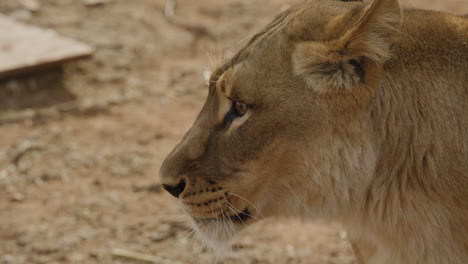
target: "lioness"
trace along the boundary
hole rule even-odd
[[[370,6],[360,2],[332,0],[313,0],[293,7],[278,16],[233,57],[215,70],[209,83],[209,93],[205,104],[193,126],[165,160],[160,172],[161,181],[165,189],[182,201],[184,210],[191,216],[197,230],[209,245],[222,248],[244,226],[269,216],[301,216],[339,221],[349,229],[349,236],[359,263],[397,264],[468,263],[468,18],[439,12],[418,10],[401,10],[397,0],[375,0]]]

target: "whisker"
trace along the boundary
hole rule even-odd
[[[247,226],[240,216],[235,212],[233,208],[226,204],[226,205],[228,208],[229,209],[237,215],[235,215],[245,227],[247,227]]]
[[[196,231],[197,230],[193,229],[192,230],[189,234],[184,237],[185,239],[189,239]]]
[[[188,246],[187,245],[187,250],[183,253],[182,258],[183,259],[185,259],[189,257],[189,255],[191,255],[195,248],[194,249],[195,245],[195,244],[193,240],[190,240]]]
[[[203,51],[207,57],[210,63],[212,68],[216,67],[216,64],[212,55],[213,54],[209,54],[211,53],[209,52],[204,48],[202,48]]]
[[[252,218],[256,219],[257,220],[261,220],[256,217],[242,211],[241,211],[238,209],[228,201],[226,199],[226,206],[230,208],[235,214],[237,214],[241,213]]]
[[[188,243],[186,244],[185,244],[180,243],[188,249],[184,251],[181,257],[183,259],[185,259],[192,258],[188,255],[193,255],[194,249],[195,251],[195,245],[194,240],[195,239],[191,238],[197,231],[196,227],[192,228],[186,228],[184,232],[190,232],[178,241],[183,241]]]
[[[279,185],[282,187],[284,187],[290,191],[296,200],[306,211],[309,215],[313,217],[313,213],[308,209],[300,198],[299,198],[291,187],[291,186],[284,184]]]
[[[230,236],[234,238],[236,235],[236,230],[235,225],[232,219],[233,218],[229,218],[229,220],[231,227],[231,234]],[[226,259],[228,258],[227,256],[233,256],[231,255],[235,254],[233,250],[232,249],[232,242],[230,245],[228,254],[226,254]],[[230,210],[233,210],[228,207],[226,207]],[[241,219],[238,219],[242,221],[241,222],[245,225]]]
[[[264,220],[265,217],[264,216],[258,208],[251,202],[245,198],[239,195],[232,193],[228,192],[228,194],[235,196],[242,199],[251,205],[252,205],[253,208],[257,210],[260,215]]]
[[[218,200],[217,202],[220,207],[223,218],[223,220],[222,224],[227,226],[226,227],[222,229],[227,232],[228,236],[228,237],[232,238],[234,236],[234,232],[235,228],[233,223],[231,219],[228,214],[224,212],[223,207]],[[230,244],[223,248],[223,252],[224,251],[222,255],[218,256],[217,261],[220,263],[224,260],[226,255],[228,255],[228,254],[231,249]]]

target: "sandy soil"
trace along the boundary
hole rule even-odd
[[[213,67],[223,55],[228,56],[246,41],[250,35],[267,23],[276,13],[297,1],[287,0],[217,0],[177,1],[175,16],[191,29],[171,24],[164,18],[164,0],[112,0],[103,5],[90,7],[77,0],[41,0],[39,10],[27,12],[17,0],[1,0],[0,12],[34,25],[53,29],[66,36],[85,42],[97,48],[94,58],[67,65],[62,73],[50,72],[64,77],[60,82],[38,81],[37,77],[27,77],[0,83],[0,263],[142,263],[113,256],[112,249],[124,249],[163,257],[183,263],[213,263],[212,254],[191,235],[191,230],[175,199],[159,188],[157,173],[162,160],[189,127],[200,108],[207,93],[202,72]],[[343,231],[338,224],[322,223],[303,223],[286,220],[269,220],[258,224],[241,234],[229,263],[356,263]],[[425,7],[467,14],[468,4],[464,0],[428,1]],[[412,5],[421,6],[422,1],[412,1]]]

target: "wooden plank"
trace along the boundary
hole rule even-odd
[[[55,31],[42,29],[22,24],[0,14],[0,80],[17,75],[41,70],[45,68],[59,65],[74,60],[90,56],[93,53],[94,49],[87,45],[74,40],[59,36]]]

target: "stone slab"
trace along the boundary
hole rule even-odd
[[[5,16],[0,15],[0,79],[4,79],[18,75],[42,70],[49,67],[58,66],[67,62],[87,57],[93,53],[94,49],[87,45],[71,39],[60,36],[54,31],[50,29],[42,29],[17,22]]]

